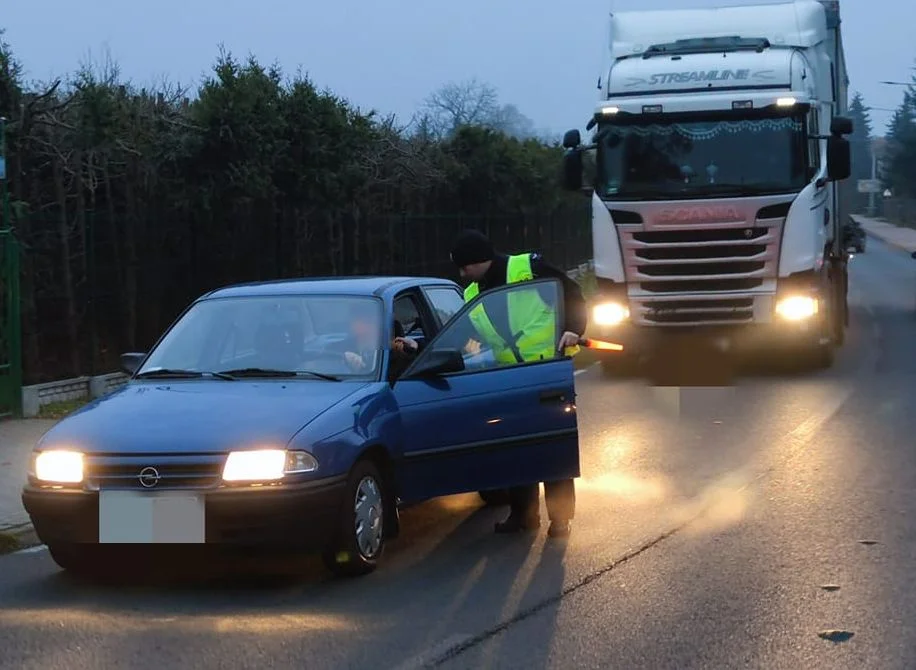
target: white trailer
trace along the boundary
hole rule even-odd
[[[609,357],[604,367],[617,371],[659,347],[674,333],[696,335],[736,346],[786,347],[816,367],[830,367],[848,322],[846,253],[842,243],[841,183],[849,177],[851,120],[846,117],[848,81],[841,34],[838,0],[799,0],[788,3],[725,8],[627,12],[611,15],[611,65],[601,84],[603,95],[587,128],[595,133],[587,146],[576,129],[565,135],[564,177],[566,188],[590,193],[595,267],[600,298],[590,320],[600,337],[623,342],[629,355]],[[583,153],[595,151],[595,181],[583,189]]]

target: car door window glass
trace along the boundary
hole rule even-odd
[[[426,290],[426,294],[440,325],[446,324],[455,314],[461,310],[465,302],[461,293],[457,290],[453,288],[432,288]]]
[[[479,371],[530,363],[540,360],[551,360],[557,357],[558,329],[558,315],[563,295],[556,280],[511,284],[479,298],[473,308],[452,319],[426,351],[458,350],[462,352],[466,371]]]
[[[404,295],[397,298],[394,303],[394,319],[396,323],[396,335],[401,336],[426,337],[426,334],[418,306],[414,297],[409,295]]]

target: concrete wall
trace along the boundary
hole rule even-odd
[[[80,377],[22,387],[22,397],[23,417],[28,418],[34,418],[39,414],[41,407],[54,403],[81,400],[89,400],[104,396],[127,383],[128,375],[121,373],[113,373],[92,377]]]

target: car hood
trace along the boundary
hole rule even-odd
[[[195,380],[187,382],[169,383],[135,382],[89,405],[55,425],[41,440],[40,448],[67,447],[89,452],[124,453],[217,453],[234,449],[270,446],[285,447],[292,437],[312,420],[366,386],[366,383],[311,381],[244,381]]]

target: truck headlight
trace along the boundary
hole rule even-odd
[[[58,484],[77,484],[82,482],[84,477],[84,457],[82,453],[75,451],[60,449],[37,452],[33,458],[33,472],[36,479],[43,482]]]
[[[630,314],[628,307],[615,302],[605,302],[595,306],[593,310],[593,320],[596,325],[601,326],[615,326],[619,325],[629,318]]]
[[[818,313],[818,302],[817,298],[809,296],[789,296],[778,301],[776,307],[776,313],[782,318],[788,321],[800,321],[808,319],[814,316]]]
[[[281,480],[286,474],[300,474],[314,471],[319,466],[317,461],[310,453],[303,451],[290,451],[278,449],[262,449],[231,452],[227,458],[223,471],[223,480],[229,482],[260,482]]]

